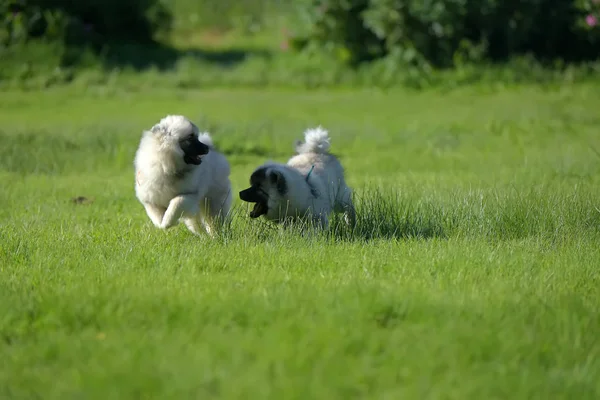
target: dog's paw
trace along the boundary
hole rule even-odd
[[[163,220],[159,227],[161,229],[166,230],[173,227],[177,225],[179,221],[178,220],[166,221]]]

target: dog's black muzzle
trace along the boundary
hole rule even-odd
[[[264,201],[264,200],[263,196],[259,195],[259,194],[256,188],[252,187],[246,189],[239,192],[239,196],[242,201],[253,203]]]
[[[202,156],[208,154],[210,149],[207,145],[203,143],[198,140],[190,140],[182,143],[182,148],[184,152],[184,160],[187,164],[200,165],[202,161]]]
[[[250,218],[257,218],[262,215],[266,214],[268,211],[268,205],[267,198],[259,192],[254,186],[246,189],[239,192],[239,196],[241,200],[247,202],[251,203],[255,203],[255,205],[250,213]]]

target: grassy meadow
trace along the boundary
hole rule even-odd
[[[519,86],[498,90],[471,87],[447,92],[392,90],[269,90],[241,89],[179,90],[151,88],[135,91],[67,86],[43,91],[3,91],[0,99],[0,399],[212,398],[251,399],[597,399],[600,395],[600,121],[599,84],[589,83],[551,87]],[[164,232],[153,227],[134,195],[133,157],[142,131],[169,113],[183,113],[208,130],[231,163],[235,203],[233,222],[216,241],[192,236],[182,225]],[[321,124],[330,130],[333,152],[340,157],[355,195],[360,222],[353,233],[336,223],[330,233],[306,236],[251,219],[236,193],[246,187],[253,168],[268,159],[286,162],[305,128]]]

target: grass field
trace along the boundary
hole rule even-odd
[[[47,399],[189,398],[262,399],[492,399],[596,399],[600,397],[600,104],[597,83],[548,89],[523,86],[496,92],[473,88],[445,93],[428,92],[207,90],[203,91],[146,90],[132,93],[66,88],[37,92],[3,92],[0,98],[0,398]],[[236,212],[232,226],[216,241],[191,236],[182,225],[165,232],[154,229],[134,195],[132,160],[142,131],[168,113],[183,113],[212,131],[216,144],[231,160]],[[345,165],[348,183],[355,188],[360,222],[355,233],[336,228],[332,233],[307,237],[247,218],[248,210],[237,198],[254,167],[268,159],[286,161],[303,129],[321,123],[331,131],[333,150]],[[89,200],[80,205],[71,200],[79,195]]]

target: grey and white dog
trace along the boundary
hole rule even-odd
[[[211,236],[215,235],[230,211],[232,199],[230,179],[230,166],[224,155],[214,150],[212,139],[208,133],[200,133],[198,127],[182,115],[168,115],[150,129],[144,132],[135,157],[135,195],[145,208],[148,216],[157,228],[166,229],[176,225],[181,218],[189,230],[196,234],[201,234],[203,230]]]
[[[285,164],[268,162],[257,168],[250,177],[250,187],[238,193],[241,200],[255,204],[250,214],[250,218],[257,218],[264,215],[266,219],[275,222],[284,222],[299,219],[313,220],[321,227],[326,229],[329,225],[329,215],[333,212],[343,213],[347,224],[355,226],[355,211],[352,199],[352,191],[345,183],[343,167],[335,156],[329,153],[330,143],[328,131],[320,127],[305,131],[305,140],[296,142],[296,154]]]

